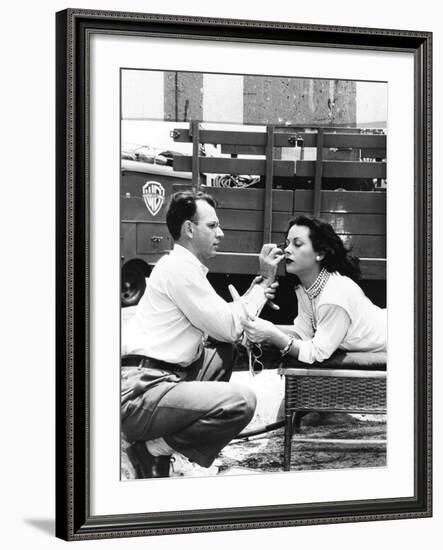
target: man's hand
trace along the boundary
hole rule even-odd
[[[259,343],[269,339],[275,327],[275,325],[252,314],[248,311],[241,299],[241,298],[236,289],[233,285],[228,285],[229,291],[234,301],[240,304],[244,315],[242,321],[243,326],[245,331],[244,334],[250,342]],[[246,345],[245,339],[242,343]]]
[[[275,280],[278,267],[278,265],[283,258],[284,258],[284,254],[281,249],[276,246],[276,244],[268,243],[263,245],[259,257],[260,269],[260,273],[264,280],[269,285]]]

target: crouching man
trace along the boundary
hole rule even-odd
[[[127,451],[139,478],[179,475],[213,475],[218,469],[212,464],[219,453],[250,421],[255,411],[256,397],[250,388],[229,381],[236,359],[236,343],[242,335],[242,321],[246,311],[256,314],[275,293],[277,265],[283,256],[275,245],[264,245],[260,257],[260,278],[255,279],[246,294],[232,303],[225,302],[215,291],[207,279],[207,262],[216,255],[223,233],[215,210],[216,204],[212,196],[199,192],[187,191],[174,194],[171,198],[166,216],[167,227],[174,241],[174,249],[156,264],[148,280],[146,290],[137,307],[135,314],[122,329],[122,357],[121,411],[122,429],[128,441],[133,441]],[[217,344],[206,344],[208,336]]]

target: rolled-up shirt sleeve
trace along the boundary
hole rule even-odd
[[[201,278],[201,284],[197,286],[192,271],[182,275],[180,282],[175,281],[169,287],[170,296],[192,325],[213,338],[220,341],[231,342],[237,341],[243,333],[242,321],[246,315],[242,302],[249,313],[254,314],[265,304],[266,300],[263,288],[259,285],[255,285],[246,297],[241,297],[239,301],[227,302],[217,294],[207,279],[196,272],[195,276]]]
[[[343,341],[349,328],[351,321],[347,312],[341,307],[337,305],[324,305],[319,308],[317,323],[317,328],[313,337],[309,339],[305,339],[301,334],[303,341],[299,343],[299,352],[298,359],[303,362],[311,364],[315,362],[321,362],[329,358],[332,354],[340,345]]]
[[[309,340],[314,336],[314,332],[312,327],[311,320],[310,316],[308,312],[304,310],[301,303],[299,303],[299,311],[297,316],[294,320],[293,327],[292,327],[296,334],[303,340]]]

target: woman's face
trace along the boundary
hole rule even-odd
[[[310,231],[308,227],[300,225],[293,225],[290,229],[286,241],[286,246],[284,250],[285,255],[286,269],[287,273],[298,275],[309,274],[319,270],[320,261],[316,258],[320,256],[313,248],[310,236]]]

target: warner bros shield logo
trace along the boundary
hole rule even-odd
[[[150,213],[154,216],[159,212],[164,202],[165,196],[165,190],[163,186],[159,183],[154,181],[149,181],[144,184],[142,189],[143,197],[145,203]]]

